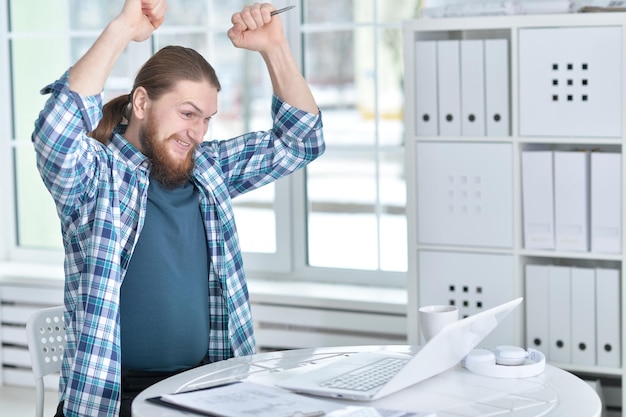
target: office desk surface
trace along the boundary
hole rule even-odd
[[[365,403],[343,400],[327,399],[345,404],[374,406],[384,408],[411,411],[436,411],[438,417],[472,417],[501,416],[514,417],[555,416],[570,417],[600,417],[602,405],[599,397],[589,385],[574,375],[549,365],[541,376],[522,379],[497,379],[476,375],[459,366],[441,374],[377,401]],[[408,353],[416,352],[416,346],[354,346],[344,347],[305,349],[264,353],[215,363],[191,370],[169,378],[146,389],[133,401],[132,412],[133,417],[156,417],[194,415],[153,404],[145,400],[151,397],[244,379],[266,385],[271,385],[287,376],[331,363],[341,356],[360,351],[372,351],[385,349]]]

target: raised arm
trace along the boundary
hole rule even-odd
[[[235,47],[256,51],[260,52],[267,66],[275,94],[292,106],[310,113],[318,114],[318,107],[307,83],[301,73],[290,50],[279,15],[270,16],[270,12],[276,9],[270,3],[255,3],[254,5],[244,7],[242,11],[234,14],[231,20],[233,25],[228,32],[228,36]]]
[[[71,90],[82,95],[93,95],[101,93],[112,69],[123,51],[131,41],[144,41],[162,24],[167,6],[165,0],[126,0],[121,13],[109,23],[94,44],[76,64],[70,69],[69,85]]]

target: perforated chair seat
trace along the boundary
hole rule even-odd
[[[35,380],[37,397],[36,408],[36,417],[42,417],[44,404],[44,377],[49,374],[60,372],[62,359],[66,343],[66,332],[63,318],[64,306],[58,306],[40,310],[33,313],[28,319],[26,327],[28,344],[32,365],[32,369]]]

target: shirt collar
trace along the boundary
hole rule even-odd
[[[143,165],[144,167],[148,167],[148,158],[122,136],[125,130],[125,126],[118,126],[115,130],[110,142],[109,147],[112,148],[114,152],[119,152],[123,158],[128,161],[131,168],[136,169]]]

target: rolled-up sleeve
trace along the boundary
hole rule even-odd
[[[42,89],[41,94],[51,94],[35,122],[32,138],[36,153],[37,167],[46,186],[57,204],[58,209],[64,211],[75,204],[75,198],[85,193],[85,188],[94,176],[94,158],[100,146],[86,134],[97,125],[102,116],[102,95],[84,97],[69,90],[69,70],[60,79]]]

